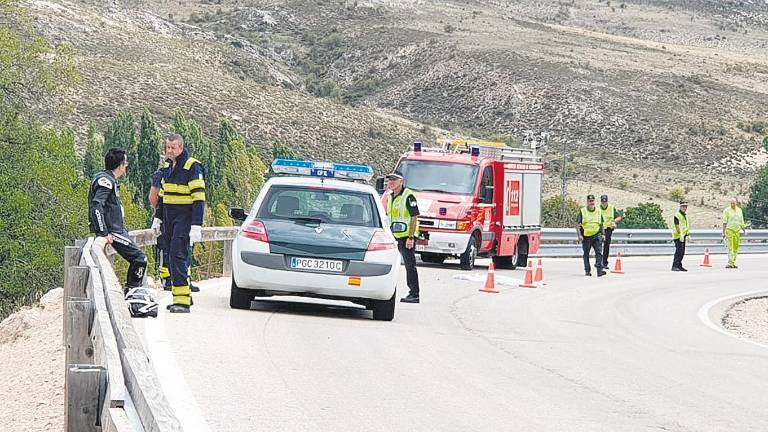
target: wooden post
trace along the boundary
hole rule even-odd
[[[65,278],[63,290],[63,334],[62,345],[67,346],[68,322],[73,319],[69,316],[70,311],[67,305],[69,301],[74,299],[79,300],[87,299],[87,288],[90,272],[90,268],[83,266],[71,266],[65,268]]]
[[[66,323],[67,319],[66,312],[66,303],[68,299],[68,295],[67,291],[70,284],[71,272],[72,268],[79,265],[82,253],[82,249],[75,246],[65,246],[63,264],[64,262],[64,293],[62,298],[63,316],[63,329],[66,329]],[[62,345],[66,345],[66,337],[63,333]]]
[[[93,349],[90,338],[90,326],[92,313],[90,300],[84,299],[67,301],[67,320],[65,324],[66,345],[65,358],[66,365],[79,364],[92,364],[93,360]]]
[[[232,252],[233,240],[224,240],[223,243],[223,260],[222,277],[232,277]]]
[[[102,402],[99,396],[103,394],[102,389],[106,381],[106,372],[103,367],[90,365],[71,365],[67,370],[67,378],[65,412],[65,422],[66,432],[100,432]]]

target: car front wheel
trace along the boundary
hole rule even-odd
[[[236,285],[233,277],[231,285],[230,303],[230,307],[234,309],[243,309],[248,310],[251,306],[251,302],[254,297],[254,293],[250,290],[240,288]]]
[[[394,317],[396,300],[395,299],[396,291],[389,300],[373,300],[373,319],[377,321],[392,321]]]

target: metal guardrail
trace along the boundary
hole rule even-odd
[[[618,229],[613,231],[611,249],[612,253],[621,252],[623,256],[644,256],[671,255],[675,252],[670,229]],[[574,228],[543,228],[542,233],[542,244],[540,250],[535,256],[546,257],[580,257],[583,253]],[[712,229],[708,230],[691,230],[686,247],[686,254],[697,255],[703,254],[706,249],[712,254],[727,254],[727,246],[722,240],[722,230]],[[742,236],[739,253],[768,253],[768,230],[748,230],[748,236]]]
[[[151,432],[182,431],[182,426],[162,391],[150,360],[134,328],[123,295],[123,291],[108,257],[115,253],[103,240],[91,238],[64,248],[64,326],[65,364],[65,430],[69,432]],[[613,233],[612,251],[621,251],[623,255],[671,255],[674,251],[669,230],[618,230]],[[574,228],[544,228],[542,238],[543,243],[537,257],[564,257],[581,256],[582,252]],[[687,252],[700,255],[707,247],[711,253],[727,253],[720,230],[692,230]],[[231,275],[231,249],[238,227],[203,227],[203,242],[224,241],[223,276]],[[742,237],[741,253],[768,253],[768,230],[750,230],[748,237]],[[138,245],[143,247],[155,244],[155,235],[150,229],[130,232]]]
[[[64,316],[63,320],[65,355],[65,430],[69,432],[113,431],[118,432],[174,432],[184,430],[162,391],[153,366],[134,327],[124,298],[123,289],[114,271],[109,256],[115,252],[103,239],[88,238],[64,249]],[[231,275],[231,244],[237,231],[237,227],[212,227],[203,229],[203,242],[224,241],[224,259],[222,274]],[[155,236],[152,230],[142,230],[129,233],[140,247],[155,245]]]

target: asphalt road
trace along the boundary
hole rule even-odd
[[[421,305],[398,304],[394,322],[372,322],[369,311],[347,304],[300,299],[256,301],[250,311],[233,310],[228,307],[229,280],[204,281],[191,315],[162,314],[158,320],[142,320],[156,341],[148,345],[165,386],[191,391],[191,397],[170,396],[178,411],[199,430],[236,431],[768,431],[768,349],[752,345],[713,330],[699,318],[699,308],[716,298],[764,288],[766,256],[741,256],[738,270],[723,269],[724,257],[718,256],[712,269],[698,267],[701,257],[687,258],[688,273],[669,272],[671,257],[624,259],[625,274],[599,278],[583,276],[580,260],[564,259],[545,261],[546,286],[532,290],[502,285],[500,295],[478,292],[484,283],[453,279],[454,275],[467,275],[456,266],[419,268],[422,285]],[[497,271],[499,277],[522,278],[523,271]],[[405,295],[404,271],[399,293]],[[485,266],[473,273],[485,274]]]

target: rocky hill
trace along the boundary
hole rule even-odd
[[[153,0],[117,2],[29,0],[39,29],[51,38],[72,43],[77,49],[85,84],[72,98],[77,114],[64,120],[82,129],[85,118],[105,122],[116,110],[149,107],[167,119],[176,108],[186,109],[210,128],[220,117],[233,117],[254,145],[266,147],[277,139],[312,157],[323,156],[369,162],[384,170],[408,144],[416,139],[429,140],[446,131],[482,137],[519,137],[527,130],[551,134],[547,160],[560,160],[563,148],[570,155],[568,169],[579,179],[664,199],[673,185],[686,186],[691,200],[712,210],[724,204],[724,195],[744,195],[753,171],[768,159],[762,143],[768,132],[768,4],[765,0],[621,1],[457,1],[383,0],[329,1],[209,0],[204,2]],[[556,190],[559,164],[551,164],[547,190]]]

